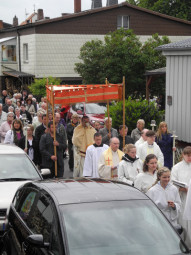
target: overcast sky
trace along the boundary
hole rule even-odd
[[[44,16],[48,17],[53,18],[61,16],[61,13],[73,13],[74,7],[74,0],[4,0],[0,0],[0,20],[3,20],[4,22],[12,24],[13,20],[13,18],[16,14],[19,20],[19,24],[26,19],[26,17],[25,13],[28,13],[28,16],[34,12],[34,4],[35,6],[35,10],[39,9],[43,9],[44,11]],[[91,4],[92,0],[81,0],[82,6],[82,10],[86,10],[91,8]],[[102,5],[106,7],[106,0],[102,0]],[[126,0],[118,0],[118,3],[124,2]]]

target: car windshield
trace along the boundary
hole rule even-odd
[[[107,110],[107,108],[105,104],[101,104],[91,103],[89,104],[87,104],[85,105],[86,109],[86,114],[105,114],[105,113]]]
[[[9,154],[7,155],[0,155],[0,163],[1,161],[0,168],[0,181],[3,180],[13,180],[32,179],[41,179],[40,176],[37,171],[38,171],[34,166],[27,156],[25,154],[21,155],[23,154],[15,155]]]
[[[151,201],[141,200],[131,201],[116,201],[106,202],[88,203],[67,205],[61,206],[62,214],[64,219],[68,244],[70,255],[82,255],[86,254],[97,255],[120,255],[134,254],[145,255],[159,255],[163,254],[168,255],[179,254],[188,252],[178,236],[166,219]]]

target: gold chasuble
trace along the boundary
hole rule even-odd
[[[79,150],[80,155],[84,157],[85,157],[86,151],[88,146],[92,145],[94,142],[94,135],[96,132],[96,130],[91,126],[87,127],[83,127],[82,124],[79,124],[74,130],[73,139],[72,137],[72,142]]]
[[[112,151],[110,147],[102,154],[104,154],[105,164],[105,165],[109,166],[113,167],[111,166],[115,166],[117,167],[117,165],[115,165],[115,163],[113,157],[114,152]],[[114,169],[116,170],[111,171],[111,178],[117,178],[118,176],[118,168]],[[116,153],[118,156],[119,162],[121,161],[122,157],[125,154],[120,150],[118,149]]]

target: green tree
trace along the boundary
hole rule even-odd
[[[79,73],[83,78],[83,83],[88,84],[93,82],[94,83],[104,83],[105,79],[104,70],[104,46],[102,41],[98,40],[93,40],[89,42],[87,42],[81,47],[79,59],[83,61],[80,63],[76,63],[75,66],[75,71]]]
[[[157,125],[162,121],[164,113],[164,111],[159,111],[156,106],[154,102],[151,102],[149,105],[147,101],[142,99],[134,100],[130,97],[125,101],[125,123],[128,127],[130,133],[136,126],[137,120],[140,119],[144,119],[146,124],[146,128],[150,129],[151,127],[150,126],[151,120],[155,120]],[[119,126],[123,124],[123,103],[121,100],[120,102],[114,103],[109,108],[110,112],[110,116],[112,120],[113,127],[118,129]]]
[[[157,34],[155,34],[150,38],[143,44],[141,49],[142,55],[142,59],[146,70],[156,69],[162,67],[164,67],[166,64],[166,58],[160,53],[162,52],[155,49],[160,45],[162,45],[170,43],[170,41],[168,37],[166,36],[159,37],[159,35]]]
[[[38,96],[45,96],[46,94],[46,87],[45,87],[47,83],[47,78],[43,78],[41,79],[34,79],[34,81],[29,87],[29,88],[33,95]],[[50,77],[48,77],[48,83],[51,84],[56,85],[60,85],[61,80],[56,78]]]
[[[148,9],[168,15],[183,19],[191,21],[191,0],[138,0],[140,1],[126,0],[131,4],[132,4]]]
[[[168,39],[166,37],[160,38],[157,34],[142,45],[137,36],[130,30],[126,30],[120,29],[105,36],[104,42],[99,40],[95,41],[95,40],[88,42],[82,46],[80,53],[80,57],[81,62],[76,64],[75,70],[83,77],[83,82],[87,84],[90,83],[96,84],[97,83],[104,83],[106,77],[110,83],[120,83],[124,75],[126,78],[126,96],[136,97],[145,94],[145,78],[144,74],[146,70],[152,69],[165,66],[165,58],[161,52],[155,50],[156,47],[162,44],[168,43]]]
[[[111,33],[105,36],[105,59],[104,63],[105,67],[105,74],[109,81],[113,83],[118,83],[122,81],[122,77],[125,76],[127,81],[126,88],[126,94],[129,95],[133,94],[136,91],[140,91],[140,87],[142,86],[144,78],[142,75],[144,71],[144,65],[142,59],[141,50],[141,43],[138,38],[133,32],[132,30],[125,30],[121,29]]]

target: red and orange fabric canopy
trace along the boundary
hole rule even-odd
[[[121,100],[122,98],[122,84],[100,84],[98,85],[47,85],[46,88],[47,99],[50,103],[51,104],[63,104],[67,105],[74,104],[80,102],[94,102],[112,100]]]

